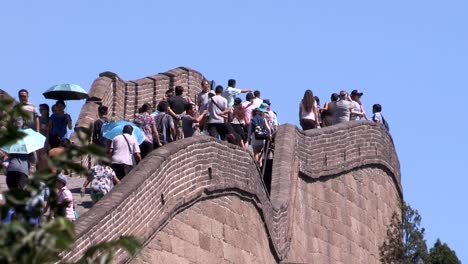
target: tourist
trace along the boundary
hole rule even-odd
[[[246,96],[246,101],[242,103],[242,105],[246,112],[245,121],[246,125],[249,126],[251,118],[252,118],[253,112],[256,108],[254,103],[253,102],[255,97],[254,97],[253,93],[247,93]]]
[[[261,167],[262,150],[263,151],[266,141],[270,139],[271,135],[271,132],[268,126],[265,118],[268,114],[268,106],[266,103],[262,103],[259,108],[255,108],[253,117],[251,120],[251,125],[250,123],[251,128],[249,130],[251,134],[250,135],[251,143],[255,159]]]
[[[318,111],[318,107],[312,91],[309,89],[305,91],[303,98],[300,103],[299,108],[299,114],[300,124],[303,130],[307,130],[316,128],[319,126]]]
[[[195,104],[189,104],[186,110],[186,114],[181,115],[183,129],[185,138],[194,136],[201,135],[201,132],[198,125],[201,120],[203,120],[207,112],[207,110],[205,110],[199,114],[197,114],[196,108]]]
[[[336,103],[339,97],[340,96],[336,93],[333,93],[331,96],[330,100],[332,100],[330,102],[326,102],[323,108],[322,109],[322,123],[323,127],[325,127],[330,126],[334,124],[335,113],[336,107]]]
[[[40,127],[39,114],[35,105],[29,102],[29,94],[28,90],[24,89],[22,89],[18,92],[19,102],[23,111],[27,113],[28,117],[17,117],[16,119],[16,123],[19,128],[30,128],[38,132],[40,131]]]
[[[56,112],[54,113],[50,116],[49,125],[49,132],[50,130],[49,136],[57,136],[61,139],[65,138],[65,137],[67,133],[67,126],[69,130],[70,129],[72,128],[72,121],[70,115],[65,113],[65,109],[66,107],[65,102],[62,100],[58,100],[55,105],[56,107]]]
[[[159,114],[154,117],[157,130],[158,130],[159,140],[162,145],[168,144],[176,139],[176,130],[174,121],[172,116],[168,113],[169,107],[168,102],[162,100],[157,107]]]
[[[182,121],[181,120],[180,115],[184,113],[187,106],[189,102],[183,96],[184,88],[181,86],[176,86],[175,89],[175,96],[168,98],[169,107],[168,109],[168,113],[173,117],[175,121],[176,133],[176,140],[182,139],[183,137]]]
[[[361,102],[361,98],[363,94],[363,92],[357,90],[353,90],[351,93],[351,98],[353,107],[351,111],[350,120],[364,120],[362,119],[368,120],[368,118],[365,112]]]
[[[103,136],[102,130],[102,126],[105,124],[109,123],[111,121],[108,116],[108,108],[109,107],[100,105],[98,108],[98,119],[93,122],[93,126],[92,141],[95,144],[100,146],[104,148],[108,148],[108,143],[110,143],[110,140],[109,140]]]
[[[151,116],[152,110],[152,106],[148,103],[144,103],[140,109],[140,113],[135,117],[134,122],[145,134],[145,139],[140,145],[140,149],[142,158],[145,158],[153,149],[153,145],[154,143],[156,148],[162,146],[158,132],[155,124],[155,120],[153,116]]]
[[[262,101],[268,105],[268,115],[271,121],[271,126],[272,134],[274,134],[277,130],[279,124],[276,112],[272,111],[271,106],[271,102],[269,99],[265,99]]]
[[[71,141],[67,138],[61,139],[56,135],[52,135],[49,139],[50,148],[48,152],[48,157],[52,159],[55,159],[69,150],[71,145]],[[55,166],[51,166],[50,168],[53,174],[57,174],[61,172],[61,171],[56,168]],[[66,170],[63,171],[64,175],[70,173]]]
[[[216,96],[211,97],[208,107],[208,111],[209,115],[208,120],[208,131],[210,136],[217,138],[218,134],[221,140],[224,140],[227,133],[227,130],[224,123],[230,110],[228,107],[227,100],[222,96],[223,92],[223,87],[219,84],[215,89]]]
[[[48,105],[44,103],[39,105],[39,110],[40,114],[39,119],[40,126],[39,128],[39,132],[46,137],[48,136],[49,132],[49,125],[50,113],[50,109]]]
[[[60,173],[57,177],[56,184],[58,209],[63,210],[64,214],[56,214],[65,216],[68,220],[72,221],[76,221],[76,217],[74,207],[73,196],[71,192],[67,187],[67,180],[66,176],[62,173]]]
[[[223,92],[223,97],[227,100],[228,108],[232,108],[234,104],[234,99],[241,93],[245,93],[252,92],[252,90],[250,89],[239,89],[235,88],[236,86],[236,80],[232,79],[229,79],[228,82],[228,86]]]
[[[18,189],[23,189],[26,185],[28,181],[28,177],[30,172],[30,154],[22,154],[10,153],[9,158],[8,166],[6,170],[6,183],[9,190]]]
[[[336,103],[335,113],[334,124],[338,124],[340,123],[347,122],[350,120],[350,116],[353,105],[351,101],[351,99],[346,91],[342,90],[339,94],[339,99]]]
[[[253,101],[255,108],[261,107],[260,106],[263,102],[264,101],[260,98],[261,96],[261,92],[259,90],[255,90],[253,93],[254,97]]]
[[[246,119],[246,111],[244,107],[242,105],[242,100],[239,98],[235,98],[232,113],[233,118],[230,123],[234,132],[240,136],[241,140],[241,146],[245,148],[248,146],[247,134]]]
[[[40,124],[40,128],[39,132],[44,136],[47,138],[49,134],[49,121],[50,115],[49,113],[50,109],[48,105],[44,103],[39,105],[39,109],[40,115],[39,120]],[[48,142],[46,142],[43,148],[37,150],[37,158],[38,160],[37,165],[37,169],[39,170],[43,170],[47,168],[48,166],[47,158]]]
[[[381,105],[379,104],[374,104],[373,107],[373,113],[372,120],[377,123],[383,125],[389,132],[389,126],[387,122],[381,113],[382,109]]]
[[[114,184],[120,183],[120,181],[117,177],[114,171],[111,167],[107,165],[100,161],[99,163],[92,167],[89,172],[87,178],[83,184],[83,186],[80,191],[81,191],[81,196],[83,196],[88,185],[91,184],[90,191],[90,196],[92,200],[93,204],[102,198],[113,188]]]
[[[109,149],[109,153],[112,157],[112,162],[111,166],[119,180],[122,180],[141,159],[140,150],[139,145],[136,139],[132,136],[133,128],[131,125],[125,125],[123,129],[123,133],[117,136],[113,139]]]
[[[208,80],[204,79],[203,79],[201,83],[201,85],[202,91],[197,94],[197,98],[196,103],[198,108],[198,112],[201,114],[205,109],[206,111],[206,105],[208,104],[209,100],[209,94],[210,88]]]

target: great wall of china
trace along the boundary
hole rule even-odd
[[[154,151],[102,200],[85,213],[76,223],[77,238],[73,250],[66,254],[66,260],[76,260],[91,245],[127,234],[134,234],[145,244],[142,253],[132,260],[121,251],[114,263],[379,263],[379,247],[385,239],[387,227],[394,211],[398,212],[402,194],[399,163],[392,139],[385,129],[371,122],[356,121],[325,128],[303,132],[292,125],[281,125],[277,134],[270,195],[266,190],[259,171],[250,152],[230,144],[204,136],[190,138],[175,142]],[[167,72],[132,81],[125,81],[112,72],[102,73],[94,82],[89,92],[90,97],[83,107],[76,125],[78,127],[89,127],[97,116],[98,104],[109,106],[112,118],[131,120],[141,103],[150,102],[155,106],[162,98],[167,89],[176,85],[184,86],[187,94],[193,98],[199,91],[203,75],[192,69],[181,67]],[[85,158],[82,163],[88,167],[92,162]]]

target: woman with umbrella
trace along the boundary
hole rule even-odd
[[[18,189],[23,189],[26,184],[27,184],[30,167],[29,158],[29,154],[11,153],[13,154],[9,154],[9,161],[7,169],[6,178],[6,183],[9,190]]]
[[[40,149],[44,147],[45,137],[41,134],[37,132],[32,129],[28,128],[29,129],[20,129],[19,132],[23,133],[23,137],[15,140],[9,144],[1,146],[0,148],[9,155],[9,164],[7,168],[6,178],[6,182],[9,189],[22,188],[26,185],[28,179],[30,167],[29,154]]]
[[[60,138],[61,139],[65,137],[67,133],[67,126],[69,128],[68,129],[72,129],[72,121],[70,115],[65,113],[65,110],[64,112],[66,106],[63,100],[58,100],[55,105],[57,111],[50,116],[49,125],[49,132],[50,130],[49,136],[56,136]]]

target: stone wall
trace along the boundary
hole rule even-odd
[[[205,257],[214,262],[241,263],[230,260],[233,254],[244,263],[269,263],[273,262],[308,263],[312,261],[320,263],[374,263],[378,261],[378,247],[384,240],[386,227],[401,198],[399,166],[390,136],[383,128],[371,122],[354,122],[304,133],[291,125],[280,126],[276,140],[276,152],[274,160],[271,197],[267,195],[251,153],[235,146],[204,136],[186,139],[170,144],[153,152],[100,202],[80,218],[76,225],[77,240],[73,251],[66,253],[69,260],[77,259],[90,245],[126,234],[134,234],[145,243],[144,254],[134,260],[138,263],[157,261],[153,259],[202,263]],[[249,240],[252,233],[248,226],[255,226],[258,243],[263,246],[248,251],[244,244],[254,243]],[[201,219],[217,231],[200,225]],[[118,262],[127,260],[126,255],[120,254]],[[223,227],[223,235],[218,234],[221,223]],[[335,142],[345,142],[338,149]],[[224,250],[219,251],[220,241]],[[184,247],[189,253],[181,252]]]
[[[234,195],[227,195],[207,200],[200,201],[174,217],[145,247],[142,253],[131,263],[202,263],[206,264],[231,263],[276,263],[269,249],[269,243],[261,216],[251,202]]]

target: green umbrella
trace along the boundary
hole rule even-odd
[[[55,85],[50,88],[43,93],[44,97],[48,99],[63,100],[79,100],[88,98],[88,94],[87,93],[83,88],[78,85],[74,84],[58,84],[60,85]]]

